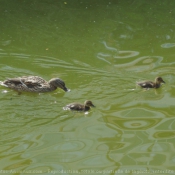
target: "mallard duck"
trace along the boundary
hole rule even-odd
[[[166,82],[160,77],[156,77],[155,80],[155,82],[151,81],[149,81],[137,82],[137,85],[141,86],[143,88],[148,88],[146,89],[151,88],[159,88],[163,82],[164,83]]]
[[[62,108],[65,110],[81,111],[85,112],[90,110],[90,107],[95,107],[92,102],[92,101],[87,100],[83,103],[85,104],[76,103],[75,101],[75,103],[71,103],[67,105],[64,107]]]
[[[42,93],[43,92],[48,92],[56,90],[57,88],[58,87],[64,90],[64,91],[68,91],[70,90],[66,88],[64,81],[58,78],[53,78],[49,81],[48,82],[46,81],[42,78],[38,76],[21,76],[23,77],[11,78],[10,78],[2,82],[0,82],[1,85],[15,90],[19,92],[25,91],[30,92]]]

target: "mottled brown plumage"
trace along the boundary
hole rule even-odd
[[[143,88],[148,88],[146,89],[151,88],[159,88],[163,82],[164,83],[165,83],[163,79],[160,77],[156,77],[155,80],[155,82],[151,81],[149,81],[137,82],[137,85],[141,86]]]
[[[0,82],[0,85],[13,89],[19,92],[25,91],[28,92],[35,92],[37,93],[48,92],[56,90],[58,87],[64,90],[65,91],[69,91],[66,87],[64,81],[58,78],[53,78],[49,81],[48,82],[43,79],[43,78],[36,76],[21,76],[23,77],[11,78],[10,78],[2,82]]]
[[[71,103],[65,106],[63,109],[66,110],[81,111],[86,111],[90,110],[90,107],[95,107],[91,101],[87,100],[83,103],[85,104],[76,103],[75,101],[75,103]]]

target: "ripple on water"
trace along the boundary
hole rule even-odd
[[[110,64],[113,64],[113,62],[111,58],[118,59],[125,59],[134,57],[140,54],[138,53],[140,52],[134,51],[118,51],[117,53],[113,54],[99,52],[97,55],[97,58]]]
[[[115,112],[111,113],[112,116],[117,116],[123,118],[123,117],[128,118],[144,118],[142,117],[147,118],[145,117],[151,118],[149,117],[154,118],[164,118],[166,117],[165,114],[164,114],[161,112],[153,110],[148,108],[149,109],[145,108],[141,108],[137,107],[139,108],[131,108],[123,110],[122,110]]]
[[[104,151],[102,152],[107,151],[113,151],[127,148],[128,146],[129,148],[130,143],[126,142],[122,142],[116,141],[117,142],[110,140],[112,141],[108,141],[106,142],[105,138],[103,141],[104,143],[98,145],[96,149],[96,150],[100,151]],[[101,139],[97,139],[100,141],[101,141]]]
[[[135,164],[141,164],[139,163],[144,164],[142,163],[147,164],[151,164],[152,166],[155,165],[160,165],[162,164],[162,160],[166,160],[166,156],[167,158],[166,154],[158,153],[154,154],[153,152],[152,154],[149,152],[142,153],[136,152],[134,153],[129,153],[128,156],[133,160],[137,163]]]
[[[157,132],[153,133],[153,137],[156,139],[167,139],[174,138],[175,136],[175,131],[155,131]]]
[[[112,117],[107,117],[108,122],[115,125],[116,126],[120,129],[125,130],[145,130],[156,126],[162,119],[156,118],[134,118],[130,119],[126,118]]]
[[[96,137],[104,138],[105,137],[109,138],[110,137],[115,137],[118,133],[119,135],[120,131],[116,130],[110,128],[104,124],[100,124],[96,125],[92,125],[85,128],[88,132],[89,133],[94,135],[95,136],[96,134]]]
[[[80,150],[84,148],[85,147],[85,143],[81,141],[75,140],[71,140],[69,141],[65,141],[61,143],[58,145],[57,146],[57,151],[61,151],[62,153],[62,151],[69,152]]]
[[[175,43],[165,43],[160,46],[163,48],[170,48],[175,47]]]
[[[107,41],[104,41],[102,42],[107,51],[107,53],[101,52],[100,51],[97,55],[97,58],[110,64],[112,64],[113,60],[112,62],[111,58],[118,59],[125,59],[134,57],[140,54],[139,53],[138,51],[123,51],[116,48],[117,47],[110,46],[105,42]]]
[[[133,152],[149,152],[147,151],[152,152],[167,152],[171,151],[174,152],[175,150],[175,148],[170,145],[169,143],[163,142],[159,143],[159,142],[152,143],[151,141],[151,143],[147,143],[140,145],[136,146],[132,151]]]
[[[162,60],[163,60],[163,57],[159,56],[143,56],[145,57],[140,57],[135,59],[132,61],[122,64],[115,64],[115,67],[118,68],[124,68],[129,71],[139,72],[143,72],[146,71],[151,70],[160,65]]]
[[[7,41],[2,41],[1,40],[0,45],[5,46],[10,45],[12,41],[10,40],[5,40]]]
[[[116,58],[121,59],[134,57],[140,54],[138,53],[140,52],[134,51],[119,51],[118,54],[117,54],[112,57]]]

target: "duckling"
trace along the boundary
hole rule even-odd
[[[10,88],[19,92],[25,91],[28,92],[34,92],[38,93],[49,92],[56,90],[57,88],[58,87],[67,92],[68,91],[70,91],[65,85],[64,81],[59,78],[53,78],[49,81],[48,82],[42,78],[38,76],[21,76],[23,77],[11,78],[10,78],[2,82],[3,81],[0,81],[0,85]]]
[[[75,101],[75,103],[71,103],[67,105],[64,107],[62,108],[65,110],[80,111],[85,112],[90,110],[90,107],[95,107],[92,102],[92,101],[87,100],[83,103],[85,104],[76,103]]]
[[[155,82],[151,81],[149,81],[137,82],[137,85],[141,86],[143,88],[148,88],[146,89],[151,88],[156,88],[156,89],[160,87],[162,83],[166,83],[165,82],[161,77],[156,77],[155,80]]]

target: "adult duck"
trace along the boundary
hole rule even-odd
[[[2,82],[3,81],[0,81],[0,85],[10,88],[19,92],[24,92],[22,91],[30,92],[34,92],[38,93],[49,92],[56,90],[58,88],[60,88],[65,91],[69,91],[69,90],[65,85],[64,81],[59,78],[53,78],[47,82],[47,81],[42,78],[38,76],[21,76],[23,77],[11,78],[10,78]]]

